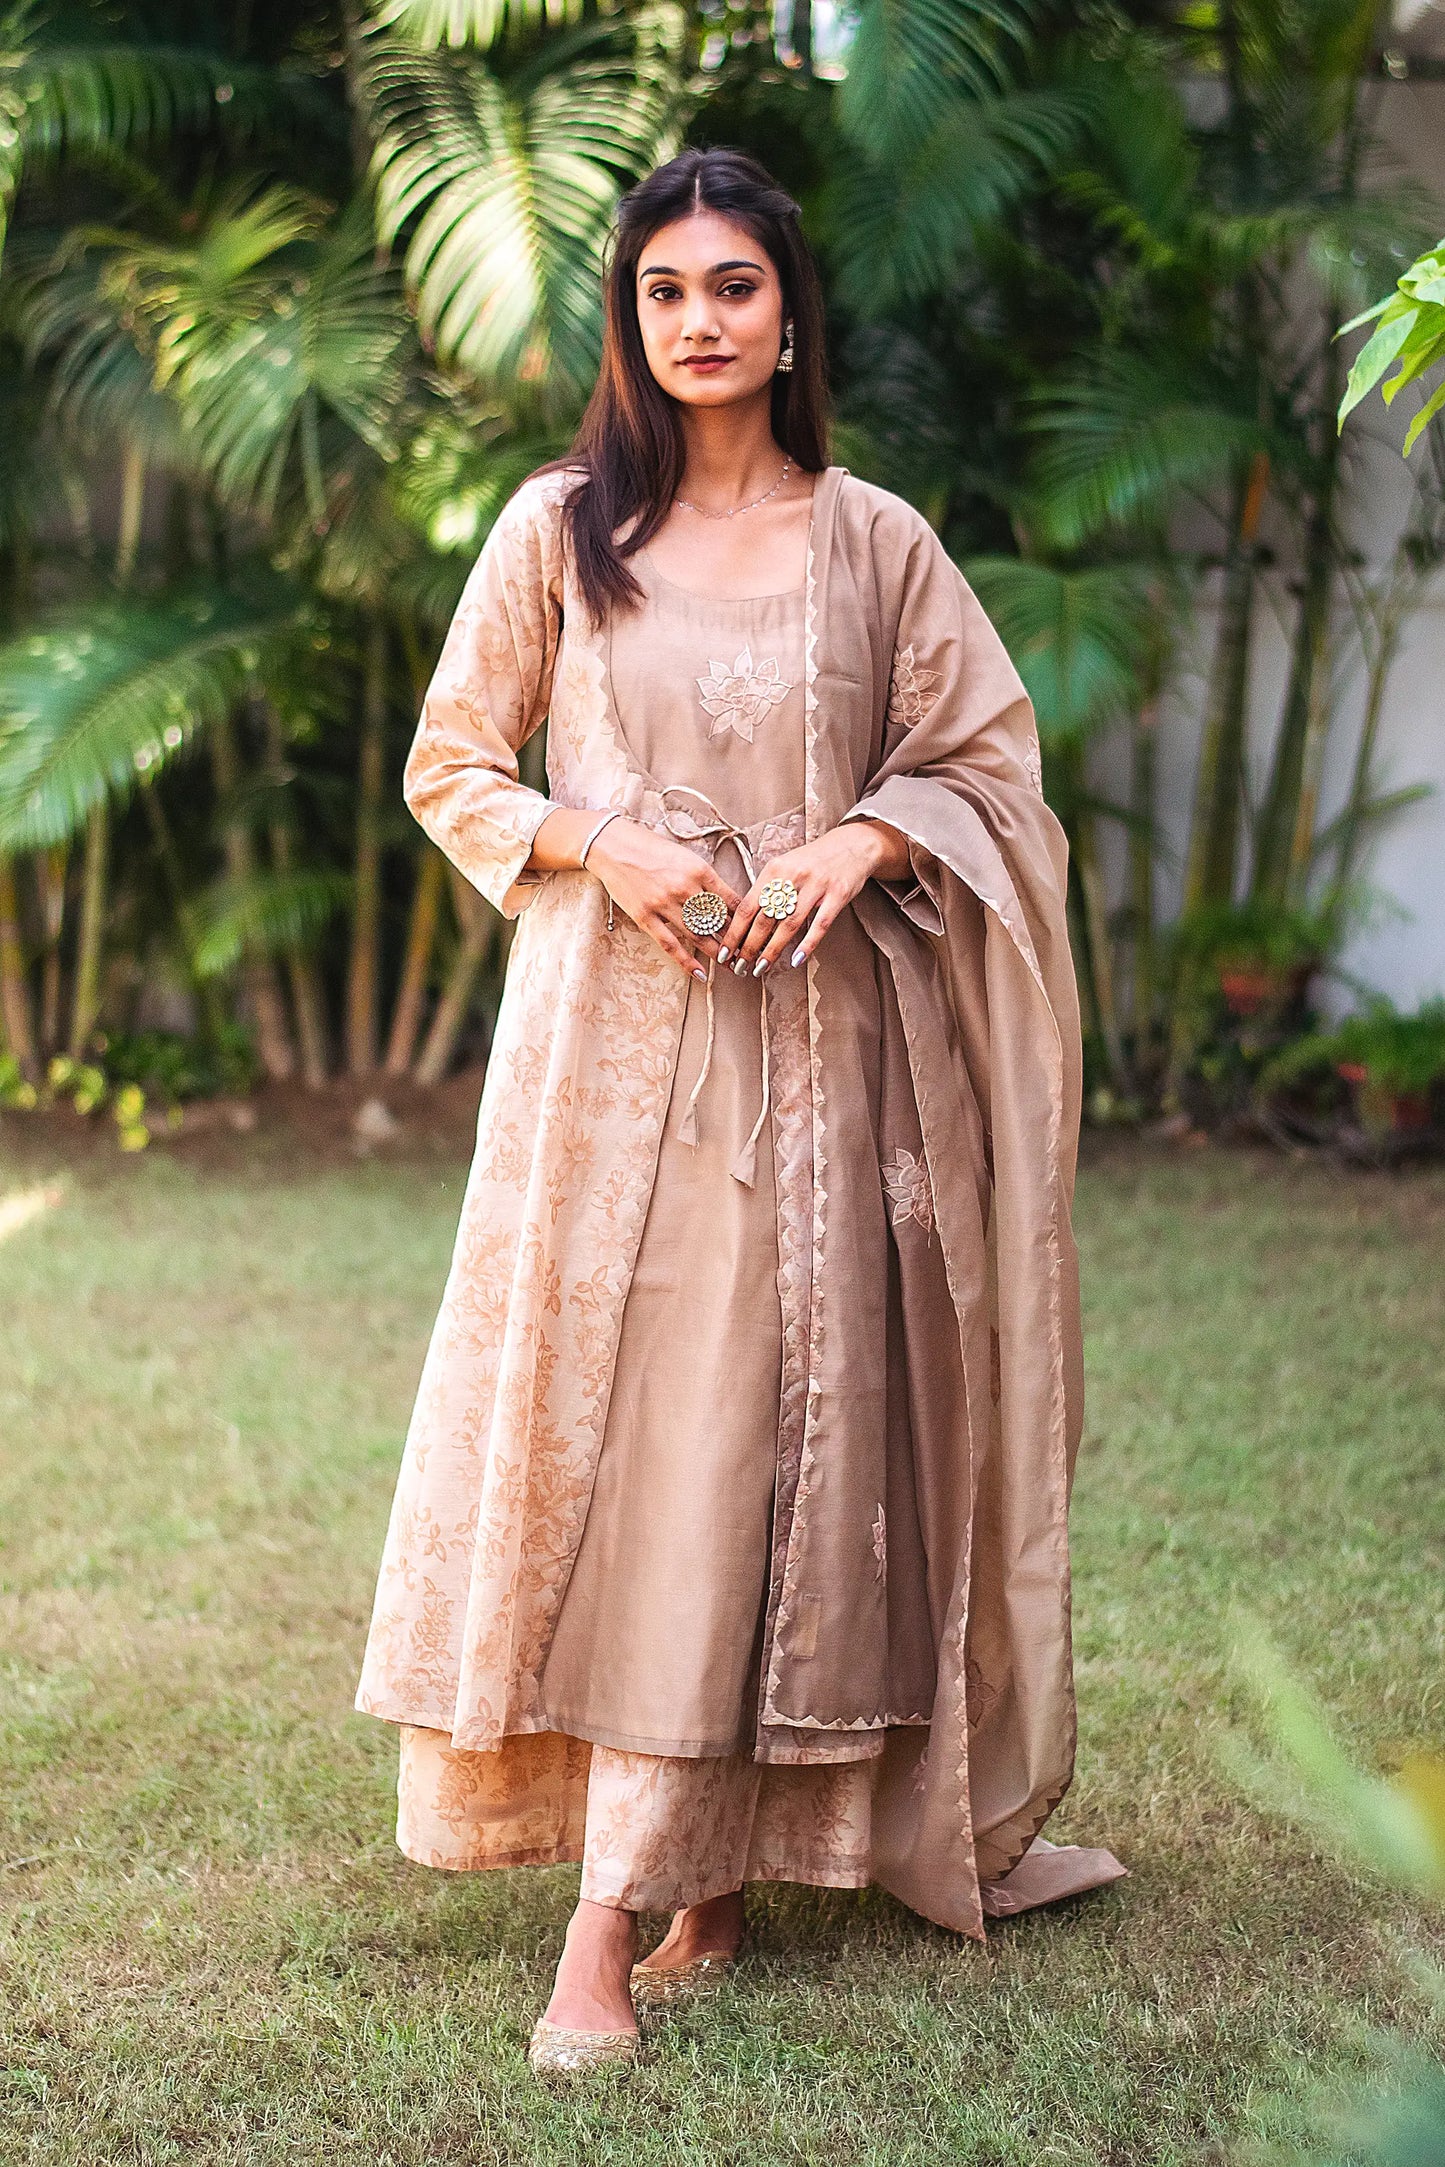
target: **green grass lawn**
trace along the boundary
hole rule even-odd
[[[1379,1924],[1403,1913],[1239,1796],[1219,1749],[1249,1714],[1228,1658],[1237,1607],[1259,1615],[1365,1757],[1385,1765],[1442,1736],[1441,1436],[1445,1178],[1350,1175],[1233,1154],[1109,1154],[1084,1175],[1080,1199],[1092,1394],[1074,1504],[1080,1775],[1050,1833],[1113,1846],[1133,1870],[1116,1889],[994,1929],[986,1951],[927,1926],[884,1897],[773,1889],[752,1903],[754,1953],[732,1987],[667,2030],[645,2071],[571,2098],[537,2090],[522,2057],[576,1890],[575,1868],[451,1878],[407,1864],[392,1849],[394,1736],[350,1704],[405,1418],[444,1271],[463,1178],[455,1153],[313,1165],[260,1137],[189,1165],[182,1146],[61,1166],[13,1122],[0,1138],[0,1365],[3,1825],[0,1829],[0,2162],[92,2167],[108,2163],[738,2163],[1156,2163],[1240,2158],[1272,2090],[1367,2021],[1416,2021]],[[44,1183],[53,1193],[27,1222],[12,1200]]]

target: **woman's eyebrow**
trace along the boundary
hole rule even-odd
[[[750,259],[731,259],[711,266],[706,275],[715,276],[725,272],[741,268],[752,268],[761,271],[762,265]],[[642,269],[637,276],[644,278],[654,275],[678,276],[682,275],[673,267],[654,263]]]

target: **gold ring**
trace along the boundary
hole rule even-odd
[[[799,902],[799,892],[796,886],[789,878],[777,877],[765,883],[759,894],[758,907],[762,913],[777,921],[785,920],[797,910]]]
[[[697,937],[710,937],[718,935],[728,923],[730,912],[724,898],[715,892],[705,890],[694,893],[685,900],[681,909],[682,920],[688,931]]]

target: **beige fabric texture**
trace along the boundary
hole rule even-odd
[[[780,972],[766,1002],[781,1350],[771,1529],[753,1752],[760,1800],[780,1786],[801,1880],[840,1784],[866,1786],[866,1874],[933,1921],[978,1936],[984,1917],[1114,1877],[1109,1854],[1054,1852],[1037,1839],[1072,1775],[1074,1738],[1066,1507],[1083,1410],[1076,1265],[1069,1223],[1080,1087],[1078,1015],[1066,930],[1064,836],[1043,797],[1030,703],[991,625],[926,523],[901,500],[830,466],[814,488],[804,603],[803,815],[750,828],[753,856],[873,813],[909,837],[916,881],[888,891],[871,882],[801,972]],[[625,810],[713,858],[730,843],[628,747],[611,692],[606,628],[590,625],[561,548],[561,476],[543,473],[519,490],[488,539],[445,644],[406,770],[406,802],[462,873],[518,923],[452,1265],[421,1380],[386,1543],[357,1706],[403,1727],[401,1841],[410,1856],[460,1869],[582,1856],[589,1745],[552,1728],[542,1685],[597,1478],[628,1298],[650,1208],[690,1005],[689,981],[621,914],[609,932],[601,886],[586,874],[527,874],[531,840],[551,804]],[[516,752],[548,720],[548,797],[519,783]],[[711,673],[719,714],[737,706],[736,670]]]
[[[752,1154],[747,1183],[733,1172],[762,1107],[763,984],[719,970],[709,991],[691,984],[650,1201],[624,1309],[603,1440],[581,1539],[542,1676],[541,1701],[551,1727],[601,1744],[649,1753],[718,1756],[750,1744],[761,1607],[766,1581],[781,1376],[781,1315],[777,1286],[777,1210],[770,1140]],[[659,577],[645,556],[637,568],[647,601],[608,624],[608,675],[618,727],[632,761],[674,785],[673,801],[743,830],[789,814],[801,824],[804,777],[804,592],[734,601],[696,596]],[[740,893],[749,884],[746,861],[727,839],[718,848],[718,872]]]

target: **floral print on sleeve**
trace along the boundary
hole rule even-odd
[[[537,829],[552,807],[546,796],[519,781],[517,753],[548,713],[561,621],[561,573],[555,486],[535,481],[525,486],[502,512],[467,582],[425,699],[403,780],[404,798],[421,825],[469,881],[504,915],[516,916],[539,882],[523,873]]]

